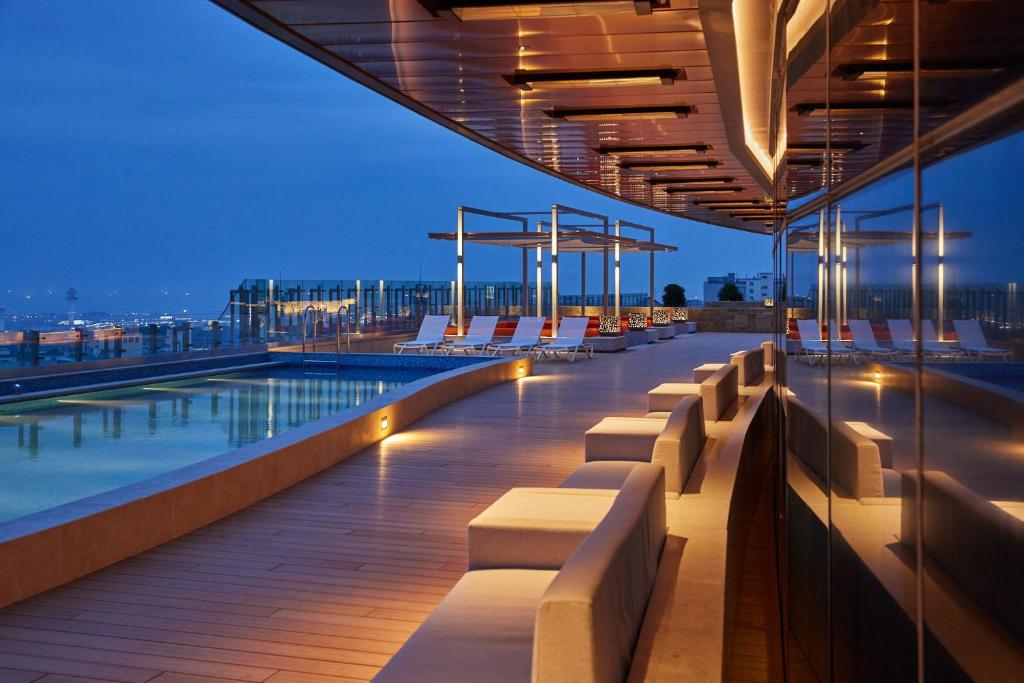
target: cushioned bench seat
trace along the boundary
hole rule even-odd
[[[759,347],[755,349],[745,350],[733,353],[730,357],[730,363],[736,366],[738,371],[738,383],[742,386],[749,386],[755,384],[760,381],[764,373],[765,364],[763,348]]]
[[[384,683],[475,683],[480,681],[532,683],[609,683],[626,679],[654,582],[666,532],[666,517],[663,467],[636,462],[603,519],[582,542],[558,571],[531,569],[491,569],[468,571],[374,680]]]
[[[587,535],[597,526],[611,507],[618,492],[618,485],[612,490],[545,488],[515,488],[510,490],[468,524],[469,570],[497,568],[559,569]]]
[[[608,460],[589,462],[579,467],[558,486],[562,488],[593,489],[613,489],[618,490],[638,463],[634,461],[627,461],[623,460],[615,461]]]
[[[692,376],[692,383],[699,384],[725,366],[727,364],[719,363],[705,363],[693,369]]]
[[[555,570],[494,569],[467,572],[459,581],[374,680],[380,683],[452,683],[485,681],[497,683],[525,683],[531,680],[534,633],[537,611],[543,595],[558,574]]]
[[[620,468],[614,475],[612,468],[587,468],[605,461],[650,462],[665,468],[666,494],[679,496],[694,465],[702,453],[706,439],[703,410],[703,399],[699,396],[687,396],[680,400],[671,413],[666,413],[664,419],[638,418],[607,418],[597,425],[602,429],[592,435],[589,431],[585,456],[587,463],[567,479],[561,486],[585,488],[594,487],[608,476],[613,482],[627,470]]]
[[[671,412],[682,398],[696,394],[702,396],[705,418],[714,421],[721,420],[725,413],[738,399],[738,369],[736,365],[730,364],[723,366],[699,384],[687,383],[664,383],[648,392],[648,412]]]
[[[614,460],[631,459],[641,461],[648,461],[658,438],[665,426],[665,420],[649,419],[642,417],[606,417],[585,432],[585,460],[589,462],[599,460]]]

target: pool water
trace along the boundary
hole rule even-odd
[[[977,380],[1015,391],[1024,393],[1024,363],[1011,362],[1007,363],[999,362],[990,362],[986,363],[955,363],[943,365],[941,369],[948,372]]]
[[[304,372],[296,365],[143,385],[115,390],[78,394],[0,407],[0,523],[147,479],[276,435],[365,402],[409,382],[440,371],[431,369],[365,367],[345,368],[341,374]]]

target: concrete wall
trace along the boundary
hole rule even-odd
[[[775,328],[775,309],[765,307],[759,302],[709,302],[702,308],[688,308],[688,319],[698,323],[698,332],[727,332],[772,333]]]

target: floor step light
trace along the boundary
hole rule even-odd
[[[673,85],[676,80],[685,80],[685,70],[671,68],[658,68],[652,69],[581,71],[531,71],[517,70],[514,74],[502,76],[508,83],[525,91],[536,90],[612,87],[659,86]]]
[[[421,4],[436,17],[441,12],[449,12],[462,21],[508,20],[565,18],[591,16],[604,16],[621,14],[650,15],[657,9],[668,9],[671,5],[670,0],[578,0],[574,2],[543,0],[527,0],[511,4],[505,0],[420,0]]]
[[[690,115],[696,113],[696,109],[688,105],[669,105],[665,106],[610,107],[594,108],[564,109],[554,109],[545,113],[552,118],[570,121],[613,121],[643,119],[685,119]]]

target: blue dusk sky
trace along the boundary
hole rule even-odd
[[[729,271],[748,273],[771,269],[770,238],[685,221],[611,200],[530,169],[448,131],[281,44],[205,0],[109,0],[87,3],[70,0],[0,0],[0,230],[0,305],[12,310],[62,311],[65,289],[75,286],[81,298],[77,309],[220,311],[230,289],[246,277],[453,279],[454,245],[427,240],[426,231],[454,230],[457,204],[493,209],[544,209],[556,202],[656,226],[658,240],[679,246],[679,253],[658,258],[657,287],[678,281],[695,297],[706,275]],[[517,251],[477,246],[467,252],[467,279],[518,279],[522,273]],[[646,291],[646,256],[624,256],[623,291]],[[578,257],[563,262],[563,292],[579,292]],[[598,256],[588,262],[588,291],[600,291]]]
[[[67,287],[79,289],[78,310],[220,312],[230,290],[244,278],[453,279],[454,245],[427,240],[427,231],[453,230],[457,204],[493,209],[545,209],[555,202],[656,226],[659,240],[679,246],[679,253],[658,257],[657,289],[674,280],[699,297],[704,277],[732,271],[743,275],[771,269],[770,238],[674,218],[597,195],[511,161],[416,115],[277,42],[205,0],[102,0],[0,0],[0,305],[11,311],[62,311]],[[973,237],[948,245],[946,282],[1020,282],[1024,195],[1017,186],[1024,136],[1018,135],[942,163],[924,175],[925,201],[945,203],[947,230],[970,231]],[[467,279],[519,279],[520,261],[515,251],[471,246],[467,254]],[[912,186],[906,173],[845,202],[852,212],[909,204]],[[907,255],[893,248],[864,263],[864,281],[909,282]],[[623,291],[646,291],[646,256],[625,255]],[[563,292],[579,292],[578,257],[563,260]],[[797,259],[797,292],[812,287],[814,257]],[[865,229],[910,229],[910,213],[876,222]],[[601,282],[597,257],[590,257],[588,292],[598,292]]]

